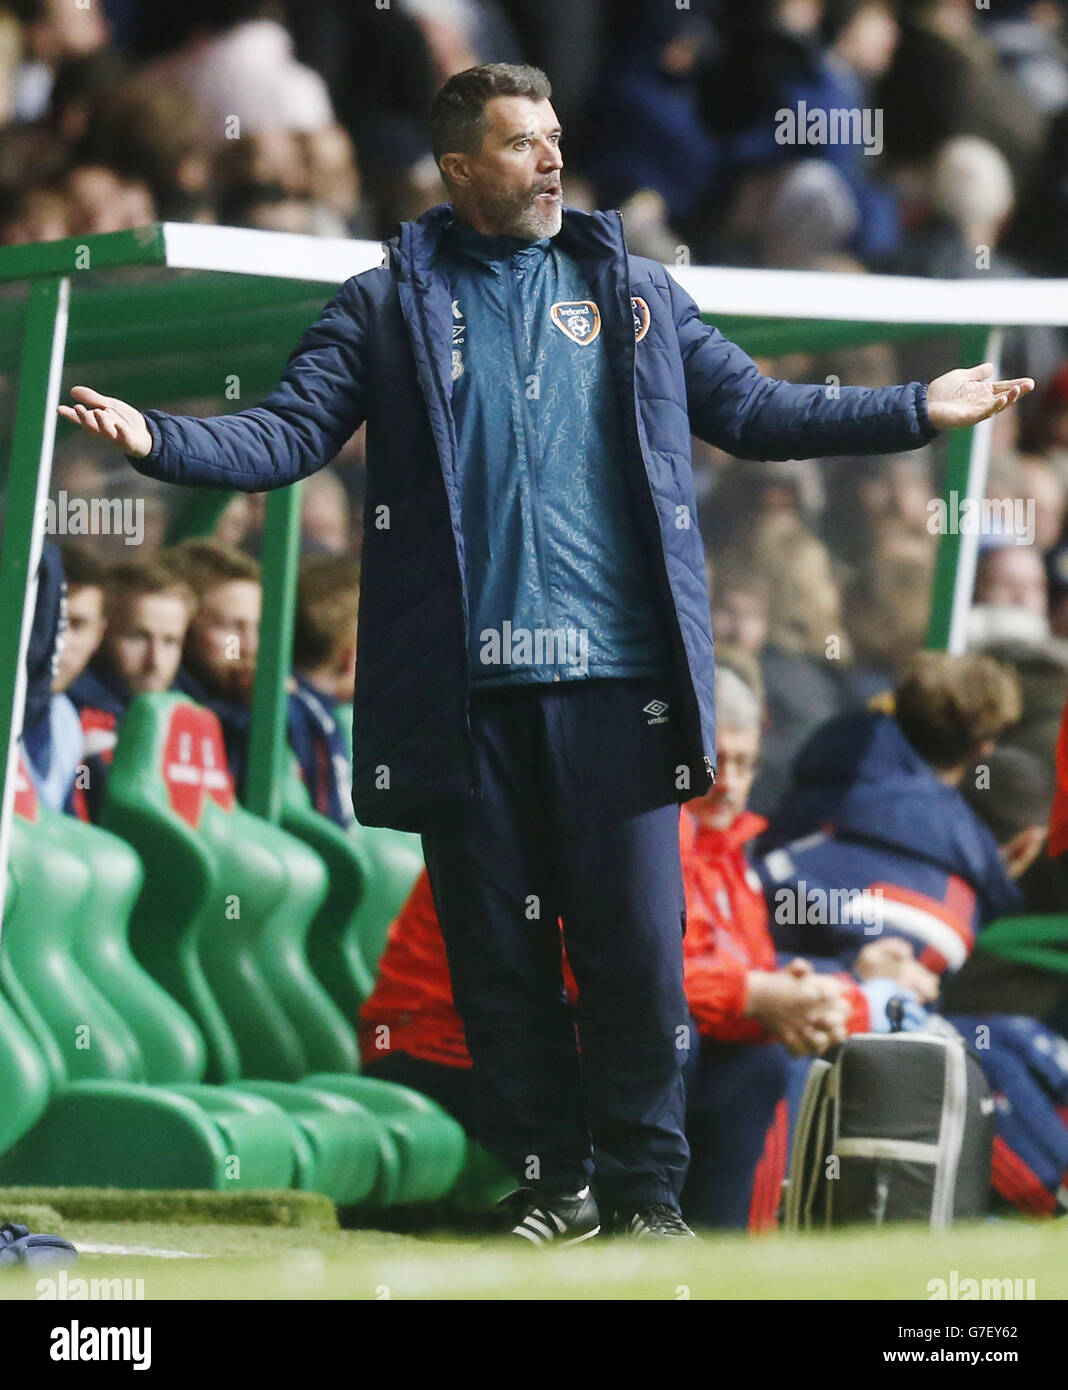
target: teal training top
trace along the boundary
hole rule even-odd
[[[550,241],[485,236],[455,220],[443,236],[437,263],[449,283],[452,300],[452,388],[469,607],[468,658],[471,684],[480,688],[581,678],[663,675],[670,669],[666,634],[657,612],[653,574],[639,537],[626,471],[619,405],[601,330],[601,317],[579,265]]]

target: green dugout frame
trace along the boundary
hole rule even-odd
[[[6,465],[6,504],[0,550],[0,838],[0,883],[5,879],[25,689],[25,659],[33,612],[61,391],[78,382],[144,406],[199,397],[232,399],[237,410],[272,388],[293,345],[343,279],[382,263],[381,244],[182,224],[157,224],[143,229],[0,249],[0,379],[18,379]],[[697,302],[703,316],[755,355],[770,356],[956,333],[963,365],[997,357],[997,326],[1068,323],[1068,281],[939,282],[859,275],[712,269],[677,265],[671,272]],[[248,805],[256,814],[278,821],[285,770],[286,701],[299,547],[300,485],[268,495],[263,553],[264,615],[253,704]],[[941,536],[928,645],[956,649],[961,643],[974,572],[975,544],[954,532]],[[983,495],[990,424],[958,433],[951,441],[946,492],[962,498]],[[228,493],[192,491],[175,515],[169,540],[209,530]]]

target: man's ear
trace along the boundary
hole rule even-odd
[[[449,188],[453,186],[466,187],[470,182],[470,172],[466,156],[461,153],[448,153],[442,156],[439,167],[443,180]]]

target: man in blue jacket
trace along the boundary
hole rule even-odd
[[[400,227],[381,267],[350,279],[297,346],[279,385],[259,407],[207,420],[145,412],[82,387],[62,413],[122,448],[142,473],[174,483],[256,491],[290,484],[327,464],[362,421],[367,421],[367,484],[354,727],[354,810],[362,824],[419,831],[481,1096],[480,1138],[522,1178],[509,1219],[514,1235],[534,1245],[583,1241],[606,1225],[635,1236],[687,1236],[676,1202],[686,1167],[681,1070],[689,1031],[680,955],[684,908],[677,807],[708,789],[714,776],[713,645],[690,459],[690,431],[741,457],[769,459],[899,451],[926,443],[938,428],[972,424],[1013,403],[1032,383],[991,381],[989,365],[895,388],[826,390],[763,378],[750,357],[702,322],[697,307],[658,263],[626,254],[620,215],[562,208],[560,130],[543,72],[496,63],[454,75],[437,94],[430,113],[432,143],[451,201]],[[558,915],[581,996],[573,1019],[561,987]]]

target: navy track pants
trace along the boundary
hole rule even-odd
[[[662,679],[599,679],[472,694],[470,718],[483,792],[464,811],[430,821],[421,835],[429,879],[446,946],[454,995],[476,1071],[476,1138],[509,1166],[521,1182],[548,1192],[577,1190],[591,1180],[601,1204],[626,1207],[655,1202],[677,1203],[688,1161],[682,1071],[691,1032],[681,970],[685,903],[681,869],[674,708]],[[560,918],[567,956],[578,986],[579,1002],[572,1011],[562,985]]]

